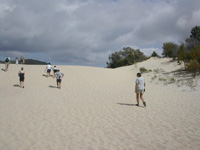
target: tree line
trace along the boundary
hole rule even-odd
[[[25,59],[25,64],[30,65],[47,65],[47,63],[42,61],[31,59]],[[11,64],[15,64],[15,61],[13,60],[10,61]],[[1,64],[5,63],[5,61],[1,61],[0,59],[0,63],[3,63]]]
[[[179,45],[173,42],[167,42],[163,43],[163,47],[162,57],[168,57],[174,59],[172,60],[177,60],[178,64],[184,63],[185,69],[186,71],[191,72],[193,73],[194,77],[195,77],[200,70],[200,26],[196,26],[191,29],[191,33],[189,37],[185,39],[186,40]],[[150,57],[145,56],[139,49],[133,49],[129,47],[124,47],[122,51],[112,53],[108,58],[109,60],[107,63],[107,68],[115,68],[134,64],[134,63],[143,61],[149,58]],[[152,57],[160,57],[154,50],[151,56]]]
[[[131,65],[137,62],[139,62],[143,61],[147,59],[147,56],[143,55],[145,54],[143,53],[138,49],[135,49],[137,50],[130,48],[132,47],[124,47],[123,50],[119,51],[120,52],[115,52],[110,55],[108,59],[110,60],[107,63],[107,68],[115,68],[123,66]]]
[[[186,71],[193,73],[194,77],[195,77],[200,70],[200,26],[196,26],[191,29],[191,33],[189,38],[186,38],[184,42],[183,42],[179,45],[173,42],[169,42],[163,43],[163,54],[162,52],[163,57],[169,57],[173,59],[174,60],[178,60],[176,61],[180,64],[183,63]]]

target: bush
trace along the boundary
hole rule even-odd
[[[151,56],[152,57],[160,57],[154,50]]]
[[[144,67],[142,67],[138,69],[141,71],[139,72],[143,73],[147,73],[152,72],[152,70],[148,70]]]
[[[196,60],[192,60],[188,63],[190,64],[187,64],[187,70],[192,73],[193,73],[193,74],[194,79],[197,73],[200,69],[200,65],[198,61]]]
[[[118,52],[112,53],[109,57],[109,62],[107,62],[107,68],[115,68],[123,66],[131,65],[137,62],[140,62],[146,60],[147,58],[139,49],[135,50],[129,47],[125,47],[127,48],[123,48],[123,50]]]

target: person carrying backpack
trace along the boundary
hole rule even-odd
[[[8,71],[9,66],[10,62],[10,57],[6,57],[5,60],[5,71]]]

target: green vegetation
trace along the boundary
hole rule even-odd
[[[123,47],[123,50],[111,54],[108,59],[109,59],[109,62],[107,62],[107,68],[115,68],[123,66],[131,65],[137,62],[140,62],[145,60],[148,58],[138,49],[135,50],[129,47],[125,47],[124,49]]]
[[[151,57],[160,57],[154,50],[153,53],[152,52]]]
[[[162,55],[165,57],[170,57],[174,59],[176,58],[178,52],[179,46],[176,44],[172,42],[165,42],[167,43],[163,43],[163,51]]]
[[[140,69],[139,67],[140,73],[148,73],[153,71],[151,70],[149,70],[144,67],[141,67]]]
[[[176,79],[173,77],[171,77],[168,82],[168,84],[171,84],[176,82]]]
[[[155,69],[152,71],[157,74],[157,73],[161,73],[165,72],[163,69],[159,68]]]
[[[165,85],[174,84],[178,86],[178,87],[185,86],[189,87],[194,90],[197,85],[197,80],[194,80],[191,76],[191,73],[185,72],[187,71],[180,70],[175,73],[169,72],[169,73],[164,71],[163,69],[157,68],[158,69],[154,69],[153,72],[152,72],[147,76],[151,76],[151,82],[154,83],[158,84],[160,83]],[[194,81],[195,81],[196,81],[195,83]]]
[[[46,65],[47,63],[42,61],[31,59],[25,59],[25,64],[30,65]],[[11,64],[15,64],[15,63],[14,59],[12,62],[11,60]],[[0,60],[0,63],[5,63],[5,62]]]
[[[191,72],[193,75],[194,78],[200,71],[200,26],[195,26],[195,27],[191,29],[191,33],[190,37],[185,40],[180,46],[172,42],[163,43],[163,51],[162,55],[165,57],[169,57],[175,59],[173,60],[177,59],[177,60],[180,65],[183,61],[185,67],[185,71]]]
[[[154,80],[158,77],[155,75],[150,79]]]
[[[179,45],[173,42],[167,42],[163,43],[163,49],[162,56],[165,57],[173,58],[173,60],[177,60],[178,65],[179,64],[184,63],[185,71],[192,73],[194,77],[199,74],[200,70],[200,26],[196,26],[191,29],[191,34],[188,39],[187,37],[185,40],[181,45]],[[107,63],[107,68],[114,68],[135,64],[139,62],[143,61],[149,58],[143,54],[139,49],[133,49],[129,47],[124,47],[122,51],[115,52],[110,55],[109,56],[109,60]],[[152,57],[160,57],[154,50],[151,56]],[[146,68],[141,68],[141,72],[144,73],[149,71],[144,69]],[[155,74],[157,71],[157,73],[161,71],[162,70],[154,70]]]
[[[45,62],[32,59],[25,59],[25,64],[34,65],[46,65],[48,63]]]

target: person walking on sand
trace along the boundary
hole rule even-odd
[[[55,65],[53,68],[54,77],[53,75],[54,79],[56,77],[56,73],[58,69],[57,68]]]
[[[61,88],[61,83],[62,79],[64,76],[64,74],[59,71],[61,70],[57,70],[56,74],[57,84],[57,88],[61,89],[59,88]]]
[[[9,67],[10,61],[10,57],[6,57],[5,60],[5,71],[7,72]]]
[[[137,77],[135,86],[135,90],[137,102],[136,106],[139,106],[139,96],[140,98],[143,102],[144,107],[146,107],[146,102],[144,101],[143,94],[145,90],[145,80],[142,76],[141,78],[141,73],[137,73]]]
[[[21,56],[21,64],[25,64],[25,60],[23,56]]]
[[[16,65],[18,65],[18,57],[16,57],[15,62]]]
[[[51,72],[52,67],[50,63],[48,63],[48,65],[46,67],[47,73],[47,77],[49,77]]]
[[[25,75],[24,68],[22,67],[18,74],[19,75],[20,87],[23,87],[24,89],[24,85]]]

